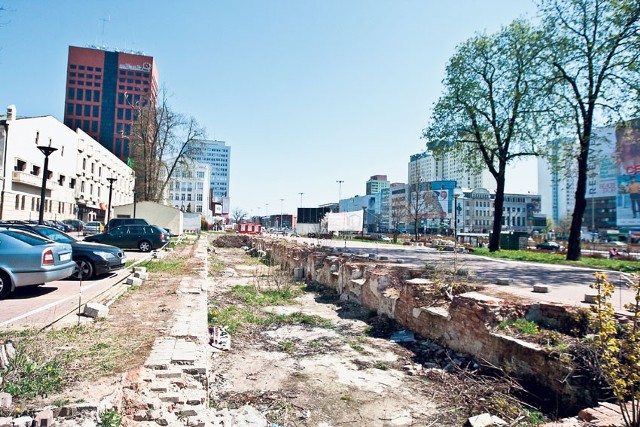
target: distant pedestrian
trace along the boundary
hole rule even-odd
[[[618,253],[616,249],[615,248],[611,248],[609,251],[609,259],[615,259],[617,257]]]

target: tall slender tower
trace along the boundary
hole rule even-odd
[[[64,123],[74,130],[79,128],[86,132],[123,161],[127,161],[129,154],[129,135],[141,109],[150,104],[155,102],[158,90],[158,76],[153,57],[131,52],[111,51],[95,48],[86,48],[70,46],[68,58],[64,118]]]

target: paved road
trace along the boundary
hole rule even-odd
[[[0,301],[0,329],[31,328],[40,328],[48,326],[67,314],[77,312],[81,306],[103,294],[126,279],[129,274],[129,269],[122,269],[115,273],[95,279],[83,281],[65,280],[49,282],[40,287],[26,288],[19,288],[6,299]],[[126,251],[127,261],[147,259],[151,254],[132,251]]]
[[[297,238],[298,241],[316,245],[336,247],[349,252],[363,255],[372,254],[389,257],[389,262],[403,261],[403,265],[413,265],[421,267],[428,263],[442,269],[452,269],[454,264],[459,268],[467,269],[488,286],[496,287],[497,278],[510,278],[509,286],[499,286],[501,291],[541,301],[562,303],[566,305],[589,306],[584,301],[585,294],[595,292],[588,286],[594,282],[594,273],[602,270],[561,265],[556,265],[498,259],[474,255],[440,251],[427,247],[406,246],[347,240],[325,240],[302,238]],[[618,272],[609,272],[609,279],[618,285],[612,299],[615,309],[622,309],[624,304],[634,302],[634,293],[623,285],[627,276]],[[550,286],[550,293],[533,293],[534,284],[545,284]]]

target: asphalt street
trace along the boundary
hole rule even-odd
[[[556,265],[491,258],[469,254],[440,251],[430,247],[389,244],[348,240],[325,240],[302,238],[296,238],[298,241],[319,246],[335,247],[347,252],[364,256],[374,254],[378,260],[382,255],[388,257],[388,262],[421,267],[427,264],[433,265],[438,269],[453,269],[454,263],[457,269],[463,268],[467,270],[486,286],[499,287],[501,291],[540,301],[551,302],[577,306],[589,306],[584,300],[586,294],[596,293],[589,286],[595,282],[594,273],[601,270],[563,265]],[[608,276],[610,281],[614,282],[617,286],[612,299],[615,308],[621,310],[625,304],[633,302],[636,295],[625,284],[630,276],[623,273],[609,271]],[[534,293],[532,287],[537,284],[549,285],[550,293]],[[497,278],[509,279],[509,285],[497,285]]]
[[[48,326],[70,313],[77,313],[83,305],[106,293],[112,288],[125,280],[130,274],[130,268],[124,268],[114,273],[89,280],[81,281],[68,279],[50,282],[38,287],[19,288],[5,299],[0,301],[0,329],[31,328],[40,328]],[[144,260],[152,254],[134,251],[125,251],[128,261]]]

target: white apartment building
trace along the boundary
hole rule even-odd
[[[111,188],[111,207],[132,202],[134,177],[129,167],[81,130],[75,132],[53,117],[17,118],[15,106],[8,106],[6,117],[0,117],[0,220],[35,220],[39,218],[40,202],[45,156],[38,147],[51,147],[56,149],[48,156],[44,212],[44,220],[58,220],[78,218],[84,221],[94,220],[105,221]],[[113,183],[109,182],[108,178],[113,178]]]
[[[476,173],[468,170],[463,159],[458,159],[455,153],[446,153],[439,158],[437,158],[427,151],[412,155],[408,164],[408,183],[440,181],[456,181],[457,187],[474,188],[483,188],[493,190],[497,189],[495,180],[488,170],[484,169],[482,172]]]
[[[190,161],[176,168],[169,183],[169,204],[184,212],[198,213],[204,216],[208,221],[212,221],[212,215],[210,207],[210,170],[209,165],[194,161]]]
[[[230,148],[224,141],[210,140],[199,141],[198,153],[193,157],[197,162],[209,165],[210,171],[210,186],[212,193],[213,202],[222,204],[222,214],[228,214],[230,210],[229,182],[230,172]]]

